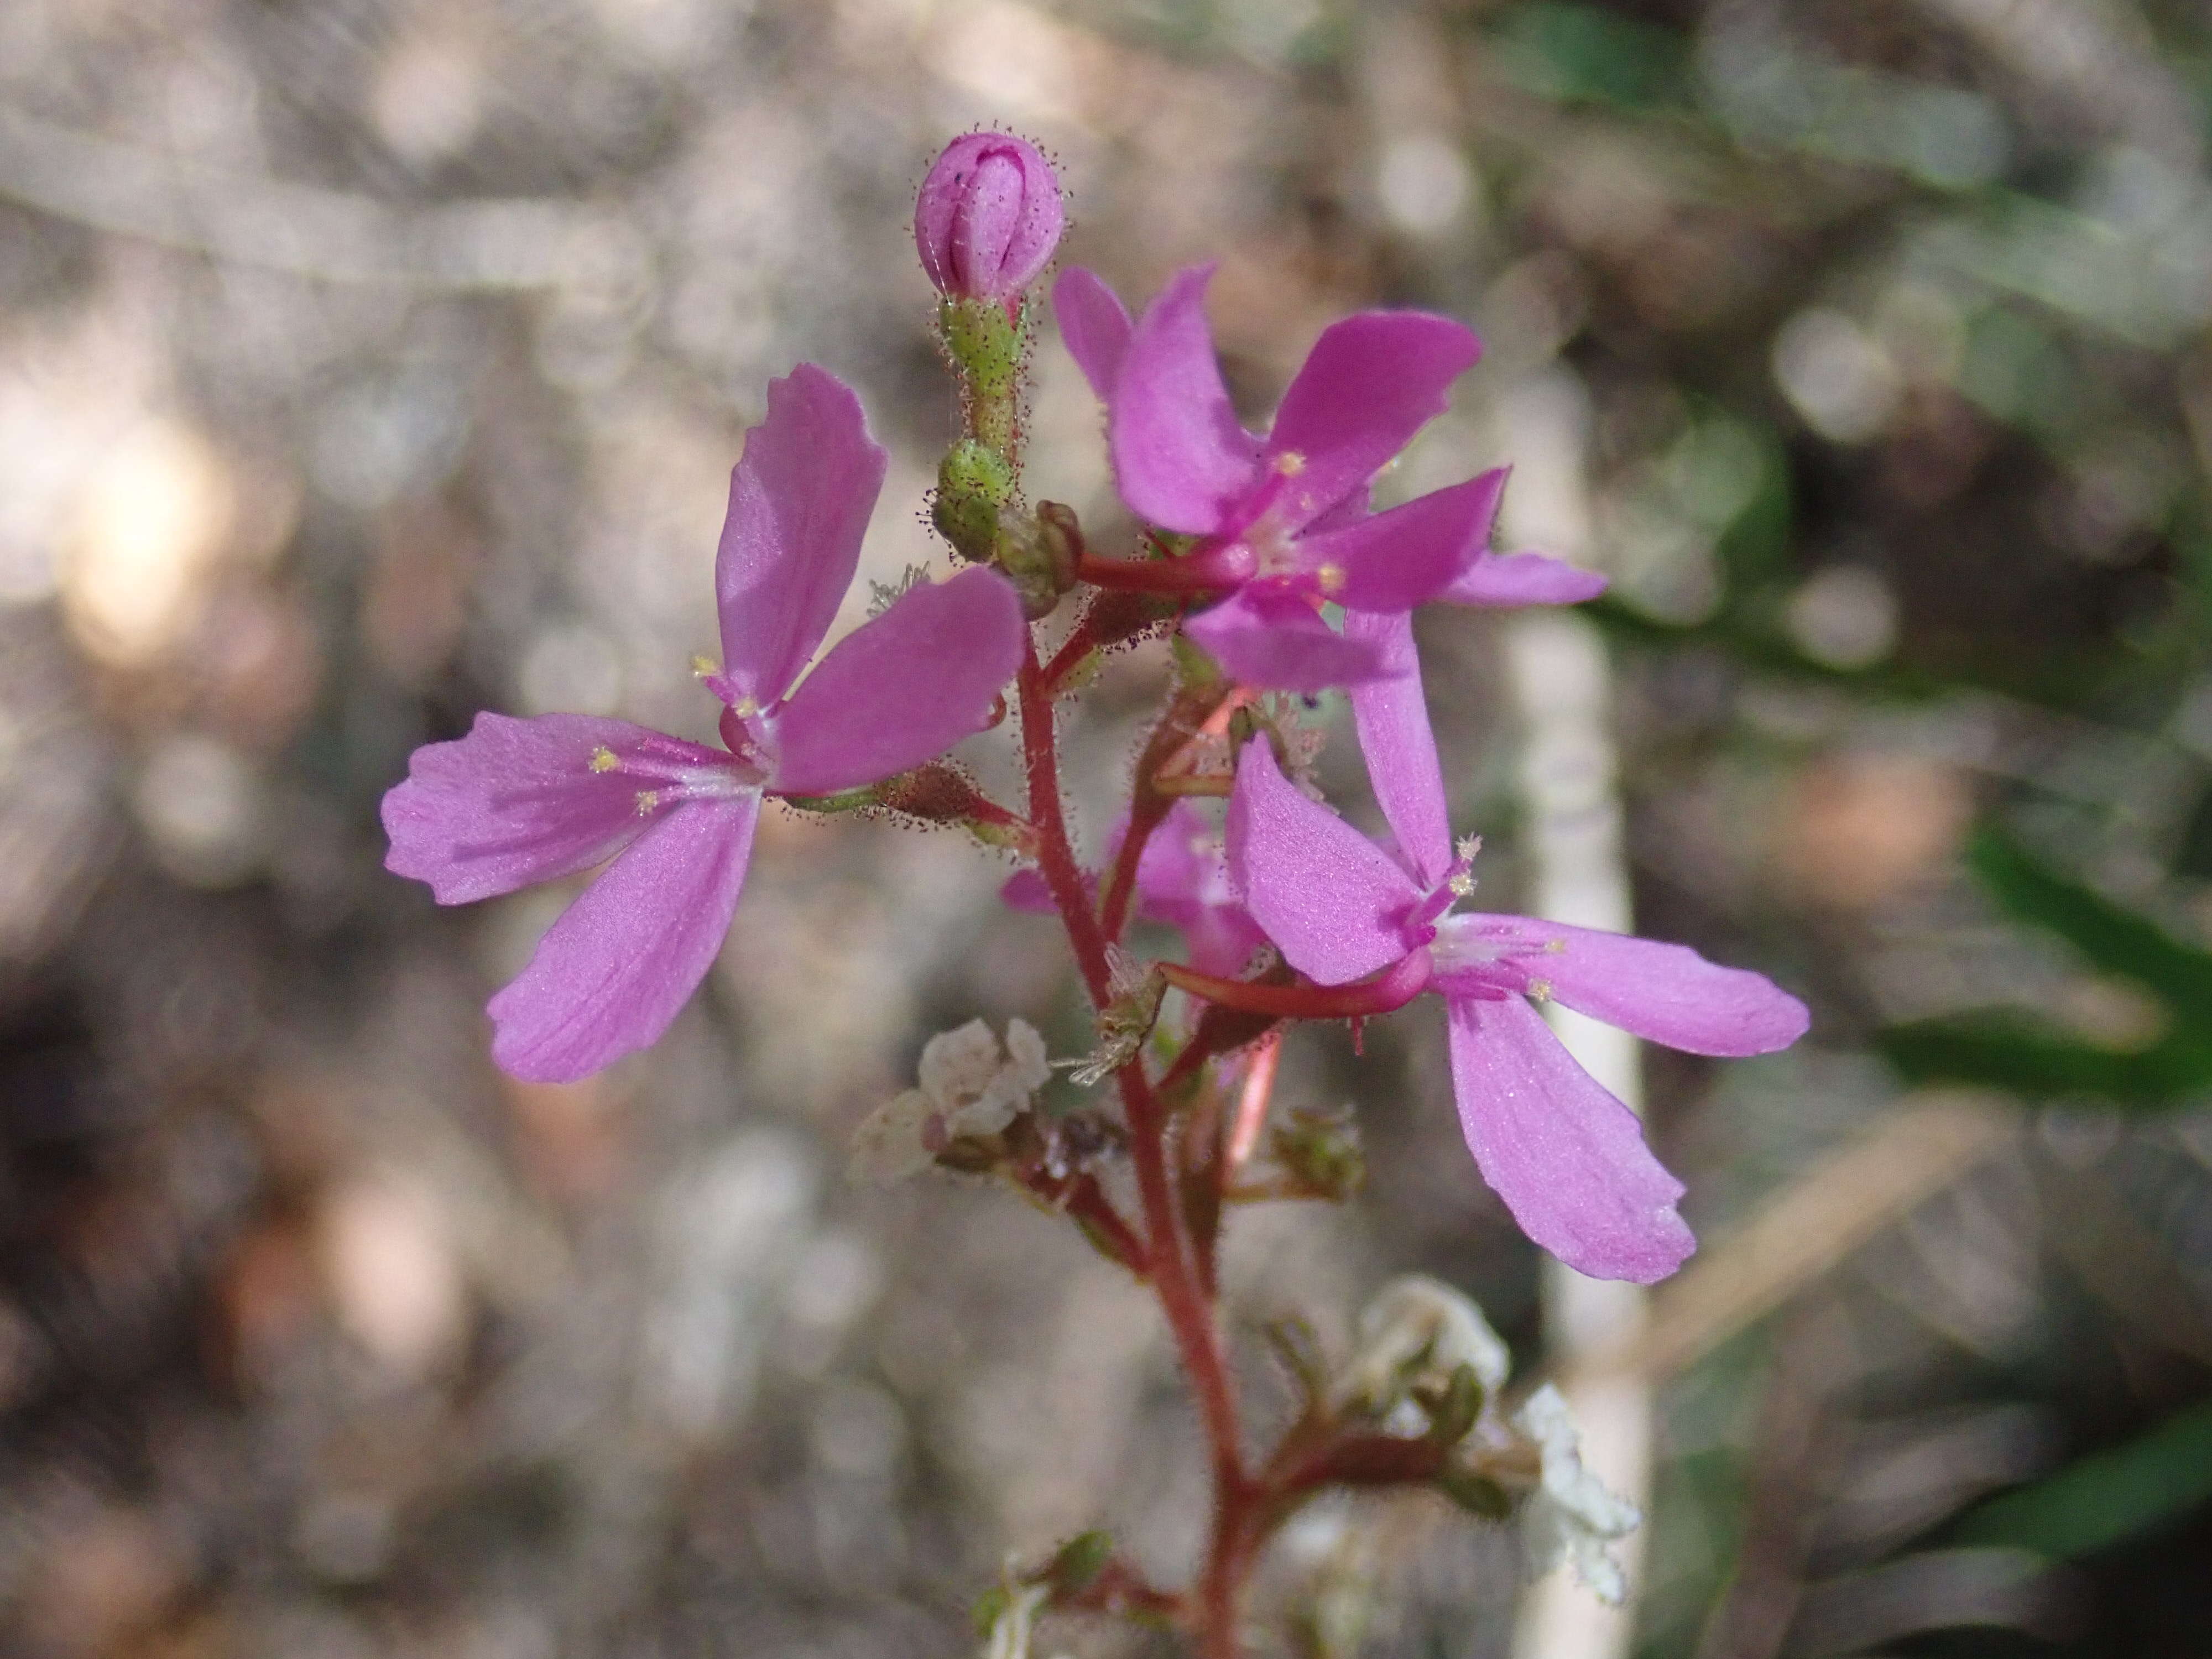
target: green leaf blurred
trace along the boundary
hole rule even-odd
[[[2007,915],[2058,936],[2104,973],[2132,981],[2156,995],[2167,1014],[2166,1036],[2138,1051],[2117,1051],[2053,1030],[2047,1022],[2023,1012],[1996,1011],[1892,1028],[1877,1039],[1883,1053],[1910,1080],[1965,1082],[2000,1087],[2032,1098],[2086,1093],[2133,1105],[2178,1105],[2212,1088],[2212,955],[2175,939],[2158,925],[2045,865],[1999,829],[1984,826],[1968,844],[1965,862]]]
[[[2057,934],[2101,970],[2136,980],[2167,1000],[2179,1022],[2212,1030],[2212,954],[2176,939],[2155,923],[2045,866],[2000,830],[1986,826],[1971,841],[1966,856],[1968,866],[1996,901],[2012,916]]]
[[[2069,1559],[2104,1550],[2180,1516],[2212,1498],[2212,1400],[2183,1412],[2130,1443],[2079,1460],[2052,1477],[1990,1500],[1968,1514],[1955,1528],[1955,1541],[1964,1544],[2019,1547],[2057,1559]]]

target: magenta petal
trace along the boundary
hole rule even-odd
[[[870,441],[860,401],[851,390],[819,367],[802,363],[787,378],[769,381],[767,419],[749,432],[742,457],[732,473],[728,513],[717,555],[716,585],[725,662],[723,684],[732,702],[748,696],[763,707],[783,696],[824,635],[854,574],[864,532],[885,473],[887,453]]]
[[[1233,896],[1227,880],[1223,836],[1195,804],[1187,799],[1176,800],[1152,832],[1138,863],[1137,890],[1146,904],[1166,905],[1228,902]],[[1126,831],[1126,816],[1109,838],[1109,858],[1116,857]]]
[[[758,793],[678,805],[649,828],[552,924],[523,973],[491,999],[487,1010],[496,1025],[492,1056],[508,1074],[530,1081],[574,1081],[654,1041],[663,1033],[711,966],[726,933],[741,890],[760,809]]]
[[[1410,949],[1401,921],[1419,897],[1419,890],[1381,848],[1283,776],[1266,739],[1248,743],[1242,752],[1227,817],[1228,860],[1231,875],[1249,912],[1292,966],[1322,985],[1346,983],[1400,960]]]
[[[1190,965],[1200,971],[1224,977],[1238,975],[1266,938],[1236,896],[1227,867],[1223,836],[1193,802],[1181,799],[1155,829],[1139,862],[1137,889],[1143,915],[1176,927],[1184,935]]]
[[[1440,601],[1492,608],[1514,608],[1538,605],[1576,604],[1596,597],[1608,587],[1608,578],[1536,553],[1498,554],[1486,552],[1435,596]]]
[[[1373,645],[1336,634],[1307,601],[1293,594],[1269,592],[1255,583],[1183,623],[1183,632],[1215,657],[1232,678],[1251,686],[1308,693],[1370,678],[1382,672],[1380,654]]]
[[[993,569],[972,568],[942,584],[921,584],[839,642],[770,719],[778,755],[770,787],[778,793],[817,796],[874,782],[928,761],[989,723],[999,693],[1015,673],[1028,638],[1020,605],[1010,584]]]
[[[1009,877],[1000,890],[1000,901],[1011,908],[1025,913],[1048,915],[1055,914],[1056,907],[1041,871],[1026,866]]]
[[[1347,688],[1357,732],[1376,800],[1421,886],[1431,889],[1445,878],[1453,857],[1447,797],[1426,706],[1410,615],[1353,611],[1346,616],[1346,636],[1375,643],[1382,653],[1382,674]]]
[[[397,874],[428,882],[440,904],[469,902],[575,872],[602,860],[644,827],[635,805],[641,784],[621,769],[593,770],[594,754],[605,749],[620,761],[648,753],[660,766],[690,758],[708,765],[726,763],[727,757],[625,721],[562,714],[524,720],[484,712],[461,740],[422,745],[410,758],[409,777],[384,797],[381,816],[390,842],[385,866]]]
[[[1527,1001],[1510,995],[1499,999],[1449,997],[1449,1042],[1455,1092],[1466,1140],[1483,1176],[1528,1237],[1568,1266],[1589,1276],[1649,1284],[1672,1273],[1695,1249],[1695,1240],[1674,1207],[1685,1188],[1653,1158],[1635,1114],[1584,1073]]]
[[[1514,953],[1483,975],[1494,983],[1502,970],[1520,970],[1563,1005],[1650,1041],[1686,1052],[1715,1056],[1747,1056],[1784,1049],[1806,1033],[1810,1018],[1803,1003],[1756,972],[1717,965],[1686,946],[1511,915],[1472,915],[1456,921],[1480,939]]]
[[[1066,346],[1100,401],[1110,406],[1133,330],[1132,320],[1117,296],[1104,281],[1086,269],[1073,266],[1058,277],[1052,292],[1053,308]]]
[[[1137,514],[1167,529],[1190,533],[1207,533],[1221,528],[1257,477],[1259,443],[1239,426],[1222,382],[1204,309],[1205,291],[1213,268],[1206,264],[1181,270],[1144,313],[1128,342],[1109,407],[1109,445],[1121,497]]]
[[[1301,495],[1311,501],[1307,520],[1334,505],[1402,450],[1420,427],[1446,409],[1449,386],[1480,357],[1480,344],[1472,331],[1449,319],[1418,312],[1369,312],[1342,319],[1324,331],[1284,397],[1267,447],[1267,459],[1291,452],[1302,456]]]
[[[1486,542],[1504,475],[1493,471],[1324,533],[1309,533],[1296,544],[1299,567],[1308,571],[1334,570],[1334,575],[1324,591],[1350,610],[1402,612],[1439,595],[1469,562],[1469,552]]]

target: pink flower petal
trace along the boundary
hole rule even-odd
[[[624,721],[563,714],[523,720],[484,712],[461,740],[422,745],[410,758],[409,777],[384,797],[381,815],[390,843],[385,866],[397,874],[428,882],[442,905],[471,902],[586,869],[611,854],[645,827],[635,805],[641,785],[618,763],[648,756],[657,763],[726,764],[729,757]],[[595,771],[592,759],[603,749],[616,757],[617,766]]]
[[[1462,996],[1449,997],[1449,1044],[1455,1092],[1466,1140],[1483,1176],[1528,1237],[1571,1267],[1592,1277],[1651,1283],[1673,1273],[1695,1248],[1695,1240],[1674,1207],[1685,1188],[1652,1157],[1635,1115],[1583,1071],[1528,1002],[1511,995],[1494,1000]]]
[[[1299,568],[1309,572],[1332,570],[1335,578],[1324,591],[1348,609],[1374,611],[1404,611],[1439,595],[1486,544],[1504,479],[1503,472],[1491,472],[1323,533],[1309,533],[1296,543]]]
[[[769,381],[767,418],[748,434],[744,453],[732,474],[729,506],[717,558],[716,585],[725,663],[717,687],[732,702],[747,696],[764,707],[784,695],[825,634],[855,573],[862,537],[885,473],[887,453],[871,441],[858,398],[836,377],[811,364],[801,364],[787,378]]]
[[[1183,799],[1175,805],[1148,840],[1139,865],[1137,885],[1141,914],[1176,927],[1184,935],[1190,965],[1201,972],[1225,977],[1238,975],[1266,938],[1237,897],[1226,864],[1224,838],[1194,803]],[[1114,838],[1113,850],[1118,851],[1119,835]]]
[[[496,1026],[492,1056],[508,1074],[530,1081],[574,1081],[654,1041],[665,1031],[712,964],[727,931],[742,886],[760,809],[758,793],[679,804],[654,823],[552,924],[522,975],[493,997],[487,1009]]]
[[[770,788],[785,794],[825,794],[874,782],[926,762],[989,723],[997,695],[1014,674],[1028,637],[1020,605],[1010,584],[994,570],[973,568],[942,584],[919,585],[836,646],[771,718],[778,756]]]
[[[1293,594],[1269,592],[1261,585],[1251,583],[1225,600],[1183,623],[1183,633],[1213,655],[1232,678],[1248,685],[1308,693],[1370,678],[1381,672],[1379,652],[1371,644],[1336,634],[1306,600]]]
[[[1268,743],[1263,738],[1244,745],[1227,816],[1228,860],[1231,875],[1249,914],[1295,968],[1324,986],[1346,983],[1396,962],[1409,951],[1401,920],[1421,896],[1408,877],[1374,843],[1281,775]]]
[[[1324,331],[1284,397],[1266,449],[1267,460],[1292,452],[1304,459],[1300,495],[1312,502],[1300,523],[1331,507],[1401,451],[1420,427],[1446,409],[1449,386],[1480,355],[1480,343],[1471,331],[1451,319],[1419,312],[1369,312],[1342,319]]]
[[[1424,694],[1411,617],[1406,613],[1352,612],[1346,614],[1346,637],[1375,643],[1382,653],[1382,673],[1348,688],[1356,730],[1376,800],[1419,884],[1429,889],[1444,879],[1453,857],[1446,793]]]
[[[1014,872],[1000,887],[1000,901],[1011,908],[1028,914],[1053,915],[1057,911],[1048,887],[1041,872],[1034,868],[1025,867]]]
[[[1471,915],[1446,924],[1468,927],[1474,937],[1513,954],[1479,975],[1486,983],[1536,987],[1568,1007],[1665,1046],[1707,1056],[1743,1056],[1779,1051],[1805,1034],[1810,1019],[1804,1004],[1757,972],[1716,965],[1686,946],[1510,915]]]
[[[1190,534],[1219,530],[1257,478],[1259,443],[1239,426],[1219,374],[1203,304],[1212,265],[1181,270],[1144,313],[1129,340],[1109,406],[1109,445],[1121,496],[1132,510],[1156,525]]]
[[[1109,286],[1094,273],[1081,267],[1071,267],[1056,280],[1052,293],[1053,307],[1064,343],[1100,402],[1110,405],[1133,328],[1128,314]]]
[[[1607,578],[1535,553],[1498,554],[1486,552],[1435,596],[1439,601],[1493,608],[1515,608],[1536,605],[1565,605],[1582,602],[1602,593],[1609,585]]]

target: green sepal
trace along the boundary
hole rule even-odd
[[[1437,1477],[1436,1485],[1460,1507],[1484,1518],[1501,1522],[1513,1514],[1514,1499],[1504,1486],[1491,1478],[1448,1468]]]
[[[977,1599],[973,1607],[971,1615],[978,1638],[988,1638],[1000,1620],[1012,1608],[1012,1593],[1002,1583],[986,1589]]]
[[[824,813],[836,813],[854,811],[880,805],[878,787],[872,785],[818,796],[789,794],[778,796],[786,805],[805,811]]]
[[[976,392],[988,394],[1010,389],[1019,368],[1021,329],[999,301],[946,297],[939,307],[939,332],[949,355],[970,380]]]
[[[1077,1595],[1091,1587],[1111,1558],[1115,1545],[1110,1534],[1100,1528],[1080,1533],[1062,1545],[1042,1575],[1057,1596]]]

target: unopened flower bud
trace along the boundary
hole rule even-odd
[[[1049,262],[1063,230],[1065,211],[1057,180],[1046,158],[1032,143],[1001,132],[964,135],[948,145],[923,182],[915,209],[915,238],[921,263],[936,289],[950,297],[1005,301],[1020,293]]]

